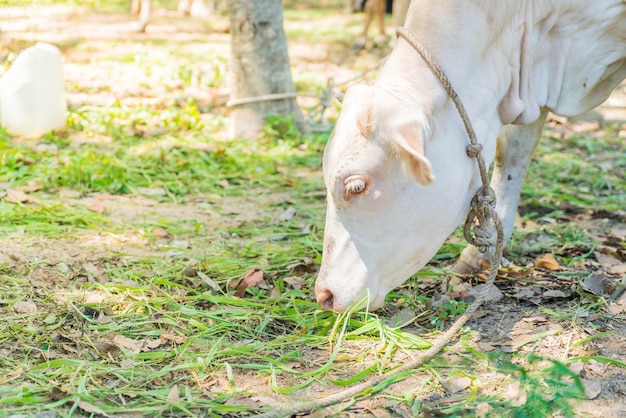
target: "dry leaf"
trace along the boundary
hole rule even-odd
[[[20,190],[12,189],[7,189],[5,194],[3,198],[6,201],[10,203],[38,203],[38,200],[33,197],[28,195]]]
[[[185,338],[181,336],[168,333],[164,333],[160,335],[161,339],[171,341],[179,345],[183,344],[187,341],[186,340]]]
[[[577,362],[570,364],[568,368],[573,372],[578,375],[581,373],[584,367],[584,363],[582,361],[578,360]]]
[[[98,324],[107,324],[113,322],[111,318],[107,316],[106,315],[104,312],[99,312],[99,313],[96,320]]]
[[[468,292],[472,286],[464,282],[457,276],[452,276],[449,281],[447,287],[449,291],[447,292],[452,298],[457,299],[464,297]]]
[[[614,302],[610,302],[607,308],[606,309],[610,314],[614,315],[618,315],[626,311],[626,301],[623,301],[619,300]]]
[[[444,389],[448,394],[452,394],[457,393],[466,389],[471,385],[472,381],[469,377],[457,377],[446,381],[442,381],[440,382]]]
[[[269,297],[271,299],[277,299],[281,296],[281,292],[279,287],[278,286],[274,286],[274,287],[271,291]]]
[[[284,282],[288,284],[294,289],[298,290],[302,289],[303,286],[305,282],[305,278],[303,277],[291,276],[283,279]]]
[[[90,262],[86,262],[82,264],[82,266],[86,273],[90,275],[94,278],[98,278],[101,274],[102,272],[100,268],[94,264]]]
[[[595,360],[592,359],[587,363],[585,365],[586,370],[591,372],[597,375],[602,376],[606,370],[607,366],[608,368],[608,363],[599,362]]]
[[[188,266],[184,268],[183,275],[184,277],[193,278],[197,276],[197,271],[193,268],[189,266]]]
[[[167,237],[171,236],[170,235],[168,232],[161,228],[157,228],[159,227],[153,229],[153,233],[158,237],[162,238]]]
[[[622,275],[626,274],[626,263],[622,263],[624,264],[615,265],[610,268],[609,267],[609,272],[613,274]]]
[[[119,286],[122,286],[130,288],[135,288],[137,287],[137,283],[133,280],[127,280],[119,283]],[[140,297],[139,299],[136,300],[140,300]],[[135,297],[133,296],[132,296],[130,297]]]
[[[589,276],[582,282],[581,287],[585,290],[589,292],[598,296],[603,296],[610,286],[610,282],[613,282],[614,280],[608,277],[601,271],[597,271]]]
[[[515,294],[511,295],[511,297],[518,299],[524,299],[531,298],[536,296],[536,294],[533,290],[526,288],[519,288]]]
[[[13,307],[17,313],[28,313],[37,312],[37,307],[35,303],[31,301],[19,301],[14,303]]]
[[[494,350],[495,348],[496,347],[492,344],[487,342],[478,342],[477,345],[480,350],[484,352],[490,352]]]
[[[498,277],[502,277],[510,279],[516,279],[516,280],[528,278],[532,275],[532,269],[528,268],[520,267],[515,266],[517,267],[501,268],[498,271]]]
[[[21,376],[24,372],[24,368],[20,367],[8,373],[7,372],[7,377],[13,378]]]
[[[601,381],[596,380],[581,379],[585,390],[585,395],[589,400],[595,399],[599,396],[602,390]]]
[[[81,193],[77,190],[70,189],[65,187],[61,187],[59,190],[59,196],[61,200],[74,199],[78,199],[81,197]]]
[[[134,354],[138,354],[144,346],[144,340],[137,341],[119,334],[114,336],[113,341],[117,345],[125,348],[130,351]]]
[[[564,298],[568,296],[567,294],[562,291],[558,290],[546,290],[542,295],[543,298]]]
[[[59,401],[66,398],[69,395],[58,387],[53,387],[48,393],[48,397],[53,401]]]
[[[226,400],[225,405],[241,405],[248,406],[256,408],[263,406],[272,406],[278,404],[277,400],[271,397],[267,396],[255,396],[235,395]],[[328,411],[324,411],[325,415],[326,416],[328,415]],[[225,388],[227,386],[221,385]]]
[[[85,302],[85,303],[90,304],[99,304],[104,302],[106,298],[105,294],[93,292],[86,295]]]
[[[101,409],[85,401],[81,400],[80,402],[79,400],[78,407],[80,408],[87,413],[96,414],[106,417],[111,417]]]
[[[532,232],[538,230],[539,228],[538,224],[534,221],[530,219],[524,219],[519,216],[519,214],[516,214],[515,223],[515,229],[521,231],[528,232]]]
[[[286,267],[287,270],[290,270],[293,275],[302,275],[305,273],[314,273],[318,271],[319,267],[312,258],[308,257],[304,257],[304,258],[288,265]]]
[[[263,280],[264,274],[262,270],[257,268],[253,268],[245,274],[236,286],[235,297],[243,297],[246,290],[252,287],[258,286]]]
[[[292,219],[295,215],[296,214],[296,210],[292,207],[289,207],[280,215],[279,219],[283,221],[288,221]]]
[[[483,259],[479,259],[477,262],[478,265],[481,270],[486,271],[484,270],[489,270],[491,267],[491,263],[489,260]]]
[[[474,415],[478,418],[484,418],[488,416],[490,416],[491,408],[491,407],[488,402],[482,402],[477,405],[476,410],[476,415]]]
[[[531,326],[534,328],[537,324],[541,324],[550,322],[545,316],[539,315],[534,315],[536,316],[527,317],[522,319],[521,322],[527,325],[524,326],[528,327],[527,323],[528,324],[535,324]]]
[[[597,260],[603,268],[608,268],[622,263],[620,260],[610,255],[608,255],[600,251],[596,251],[594,254]]]
[[[197,276],[201,278],[203,281],[205,283],[210,287],[215,290],[219,291],[220,289],[216,282],[204,273],[200,271],[196,271]]]
[[[116,355],[115,354],[119,353],[119,347],[111,342],[105,341],[94,341],[93,345],[99,354],[104,357],[110,354]]]
[[[509,385],[505,396],[511,403],[514,406],[520,406],[525,404],[527,399],[527,394],[525,390],[521,387],[521,383],[519,381],[515,381],[515,382]]]
[[[490,289],[488,294],[486,295],[485,302],[492,302],[500,300],[505,297],[500,290],[496,285],[492,285]],[[473,296],[471,297],[477,298],[483,291],[486,285],[482,283],[473,287],[469,292],[468,296]]]
[[[25,185],[20,185],[15,187],[15,190],[18,190],[23,192],[30,193],[38,191],[43,189],[43,185],[35,181],[30,181]]]
[[[167,397],[167,399],[173,403],[179,403],[180,401],[179,395],[178,386],[176,383],[171,389]]]
[[[86,206],[86,209],[92,212],[103,214],[107,213],[109,211],[108,210],[102,202],[98,201],[88,206]]]
[[[611,228],[610,232],[613,237],[621,239],[626,239],[626,228],[620,227],[613,227],[615,228]]]
[[[376,418],[391,418],[392,416],[385,410],[381,408],[376,408],[378,409],[370,409],[369,412]]]
[[[162,197],[167,195],[167,192],[161,187],[149,188],[139,187],[138,189],[137,187],[137,192],[142,195],[152,197]]]
[[[133,363],[131,359],[123,359],[119,364],[120,367],[123,368],[129,368],[131,367]]]
[[[555,271],[561,269],[560,265],[558,263],[553,254],[548,253],[543,255],[543,256],[536,260],[535,264],[535,268],[545,269],[546,270]]]
[[[144,347],[141,351],[148,351],[158,347],[162,345],[164,342],[162,338],[154,339],[150,339],[146,338]]]

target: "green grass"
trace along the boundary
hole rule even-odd
[[[626,167],[626,155],[623,151],[623,139],[617,135],[617,125],[605,128],[605,136],[591,139],[586,136],[576,136],[569,139],[541,141],[536,153],[536,159],[530,169],[530,176],[524,187],[523,198],[533,206],[552,208],[566,207],[570,205],[574,207],[592,207],[597,210],[624,210],[623,202],[626,197],[626,185],[623,174]]]

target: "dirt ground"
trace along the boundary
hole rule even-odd
[[[481,309],[480,314],[467,325],[481,336],[474,343],[486,352],[497,349],[535,353],[541,356],[563,359],[571,355],[608,357],[626,363],[626,322],[621,315],[610,316],[593,314],[583,309],[572,315],[559,316],[553,312],[571,312],[576,299],[574,283],[552,281],[546,288],[566,293],[565,297],[545,298],[514,297],[520,289],[504,281],[497,284],[506,297]],[[186,21],[169,12],[156,10],[154,21],[145,34],[135,33],[136,22],[129,16],[113,14],[94,14],[72,8],[59,6],[47,8],[7,9],[0,12],[1,43],[47,41],[57,44],[65,51],[69,82],[84,81],[91,76],[74,71],[72,65],[82,60],[95,58],[71,50],[76,40],[97,42],[108,39],[158,39],[175,37],[180,40],[221,39],[226,35],[217,29],[227,27],[226,21],[214,22],[211,28],[196,20]],[[130,236],[86,232],[81,237],[28,239],[17,234],[2,240],[0,263],[16,266],[36,258],[40,261],[28,278],[34,286],[59,287],[64,276],[56,276],[54,267],[60,264],[81,265],[87,273],[103,269],[102,262],[131,255],[154,254],[158,249],[146,247],[147,243]],[[190,204],[158,203],[149,197],[97,195],[82,198],[69,194],[65,199],[89,206],[105,199],[110,217],[120,223],[137,218],[193,218],[208,225],[257,219],[263,215],[255,211],[254,199],[241,198],[224,201],[220,208]],[[615,418],[626,416],[626,369],[613,365],[591,361],[579,366],[579,372],[588,388],[588,398],[576,408],[580,416]],[[307,65],[340,78],[352,77],[356,72],[341,67],[355,59],[353,55],[339,57],[337,49],[319,50],[291,48],[293,65]],[[622,85],[602,107],[588,115],[573,121],[556,118],[548,129],[558,135],[592,121],[626,121],[626,86]],[[570,222],[584,223],[597,234],[600,241],[619,242],[612,247],[623,253],[626,228],[624,213],[613,215],[588,212],[576,215]],[[377,400],[358,401],[346,414],[356,416],[367,411],[370,416],[411,416],[411,412],[400,407],[393,415],[377,408]],[[70,107],[84,103],[107,103],[117,92],[103,90],[91,97],[77,95],[69,97]],[[416,374],[390,387],[397,392],[418,388],[426,375]],[[250,376],[249,387],[260,394],[249,402],[266,402],[268,397],[289,401],[266,390],[258,391],[258,381]],[[422,393],[426,403],[434,406],[447,401],[443,393]],[[315,385],[306,394],[315,397],[337,389]],[[610,331],[608,335],[593,339],[586,344],[572,348],[572,342]],[[213,101],[224,100],[223,92],[216,91],[199,99]],[[464,350],[456,344],[446,355],[452,360]],[[385,54],[380,51],[367,56],[365,60],[373,64]],[[535,341],[529,337],[545,331],[546,337]],[[593,271],[607,271],[602,265],[595,265]],[[359,346],[355,343],[350,349],[358,354]],[[626,304],[626,300],[618,295],[619,303]],[[394,314],[394,307],[389,307],[387,313]],[[316,417],[325,416],[325,412],[311,415]],[[324,357],[325,352],[310,354]],[[118,99],[132,100],[130,95]],[[415,332],[424,331],[415,326]]]

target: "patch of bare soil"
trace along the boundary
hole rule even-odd
[[[481,313],[483,317],[471,322],[469,326],[481,335],[478,347],[489,349],[495,348],[524,353],[531,352],[541,357],[565,360],[569,357],[588,356],[603,356],[626,363],[626,356],[622,348],[626,340],[626,325],[622,319],[601,317],[584,312],[561,318],[545,313],[549,311],[565,313],[572,313],[572,306],[566,302],[552,302],[536,305],[508,300],[502,303],[485,307]],[[579,403],[576,409],[581,416],[603,417],[622,417],[626,412],[626,370],[619,366],[592,361],[572,366],[583,380],[588,398]],[[580,346],[571,347],[577,342],[602,333],[609,333]],[[542,338],[536,339],[540,334]]]

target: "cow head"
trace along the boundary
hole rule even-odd
[[[464,153],[464,144],[459,142],[457,151],[447,151],[444,141],[433,141],[429,117],[426,112],[404,102],[400,95],[376,86],[354,86],[346,94],[342,112],[324,153],[323,170],[328,196],[322,264],[315,288],[317,301],[323,308],[343,311],[356,302],[373,309],[381,307],[388,292],[399,285],[429,261],[447,237],[459,223],[468,206],[468,189],[472,180],[473,169]],[[442,124],[439,134],[447,135],[447,124]]]

